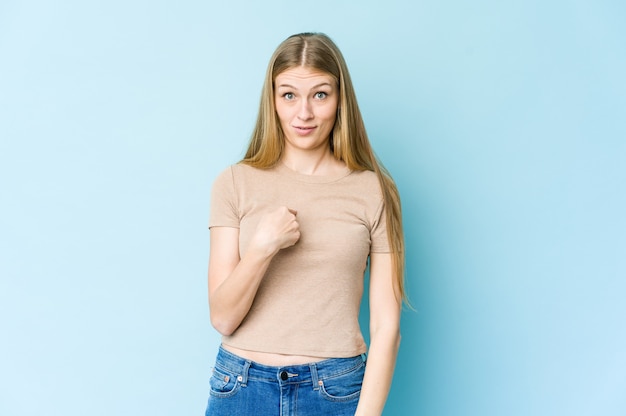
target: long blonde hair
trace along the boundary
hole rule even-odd
[[[303,33],[291,36],[280,44],[270,59],[263,86],[258,116],[246,154],[241,163],[260,168],[269,168],[277,164],[282,154],[285,140],[276,111],[274,97],[274,83],[276,76],[288,69],[303,66],[326,73],[334,78],[339,88],[339,100],[337,116],[330,138],[331,150],[336,158],[343,161],[351,171],[368,170],[376,173],[382,189],[385,207],[388,236],[391,249],[396,282],[395,290],[398,298],[407,301],[404,279],[405,252],[400,199],[396,185],[386,169],[377,159],[369,142],[347,66],[339,49],[329,37],[320,33]]]

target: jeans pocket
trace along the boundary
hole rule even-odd
[[[348,372],[329,378],[320,379],[320,394],[327,400],[337,402],[344,402],[358,399],[360,395],[365,369],[365,364],[363,364]]]
[[[238,392],[240,385],[239,377],[236,375],[214,367],[213,373],[210,379],[210,394],[215,397],[231,397]]]

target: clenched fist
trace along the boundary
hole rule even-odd
[[[296,216],[298,212],[285,206],[283,206],[265,214],[258,223],[256,230],[251,242],[252,246],[257,248],[272,255],[276,254],[280,250],[295,245],[300,237],[299,225]]]

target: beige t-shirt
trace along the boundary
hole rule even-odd
[[[299,241],[292,247],[279,251],[272,260],[259,288],[249,312],[232,336],[224,336],[222,343],[241,349],[263,352],[324,357],[351,357],[366,352],[366,347],[360,328],[358,318],[363,289],[364,273],[370,252],[389,252],[382,193],[377,176],[372,171],[345,171],[335,176],[316,176],[300,174],[279,163],[275,168],[259,169],[242,164],[233,165],[221,173],[213,184],[209,227],[225,226],[239,228],[240,256],[244,256],[259,219],[267,212],[282,205],[296,210],[301,234]]]

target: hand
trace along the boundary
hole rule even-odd
[[[299,225],[296,218],[298,212],[285,206],[282,206],[264,215],[257,226],[256,230],[251,242],[251,245],[269,253],[273,255],[282,249],[293,246],[299,240],[300,236]]]

